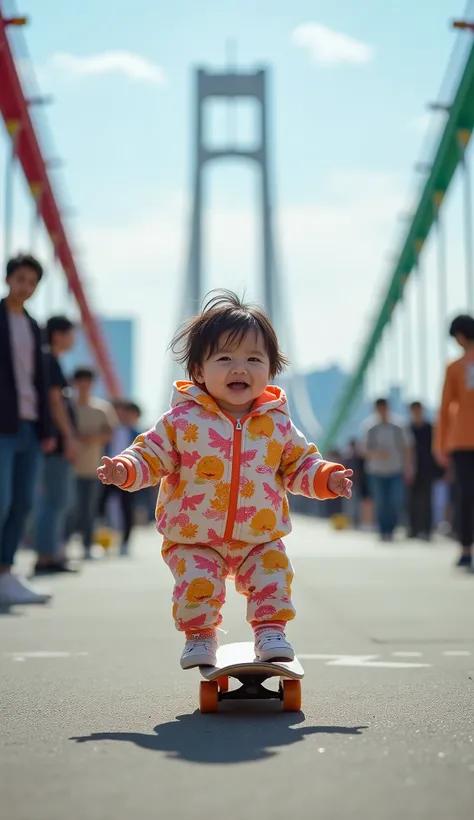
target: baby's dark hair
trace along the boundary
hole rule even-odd
[[[200,313],[190,319],[177,331],[172,340],[170,346],[178,362],[183,365],[189,378],[194,379],[197,370],[218,348],[219,341],[223,334],[227,334],[227,345],[238,344],[248,333],[261,334],[270,363],[270,380],[280,373],[288,366],[289,362],[280,349],[276,333],[269,319],[258,306],[243,302],[233,291],[223,289],[211,292],[206,298]]]

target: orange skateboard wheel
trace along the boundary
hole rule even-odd
[[[285,679],[283,682],[283,711],[300,711],[302,702],[301,683],[299,680],[293,680]]]
[[[217,712],[218,708],[218,683],[215,681],[203,681],[200,683],[199,700],[199,705],[201,713],[210,713]]]

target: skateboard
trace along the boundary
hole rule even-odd
[[[200,666],[199,671],[205,680],[200,683],[199,704],[201,713],[217,712],[220,701],[235,700],[247,700],[274,699],[282,701],[283,711],[301,711],[301,680],[304,675],[304,670],[297,658],[292,661],[262,661],[256,658],[253,642],[240,642],[224,645],[218,648],[216,666]],[[278,690],[271,690],[262,685],[266,680],[274,677],[280,678]],[[241,686],[237,689],[229,690],[229,677],[239,680]]]

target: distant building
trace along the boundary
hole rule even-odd
[[[294,423],[310,439],[320,441],[330,423],[339,397],[350,376],[336,364],[324,370],[313,372],[300,377],[300,384],[296,392],[292,387],[291,379],[282,380],[282,385],[287,393]],[[373,401],[361,393],[357,399],[348,418],[335,443],[337,447],[345,446],[351,438],[357,438],[360,434],[363,422],[373,411]],[[394,413],[403,417],[408,416],[399,388],[392,388],[387,395]]]
[[[128,397],[133,397],[135,393],[134,366],[135,342],[135,325],[132,319],[105,318],[98,320],[113,363],[115,367],[124,394]],[[78,367],[85,365],[95,367],[94,356],[90,350],[85,336],[82,330],[78,328],[75,348],[63,357],[66,373],[70,374]],[[101,379],[99,379],[94,393],[99,397],[105,398],[107,394]]]

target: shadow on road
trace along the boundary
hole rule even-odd
[[[79,743],[109,741],[128,742],[148,751],[166,752],[168,757],[205,764],[230,764],[267,759],[276,755],[278,748],[299,742],[312,735],[360,735],[367,726],[354,727],[334,726],[294,726],[305,721],[304,713],[272,713],[244,714],[237,712],[214,715],[203,715],[198,711],[192,714],[177,716],[176,720],[155,726],[153,735],[129,732],[103,732],[69,739]]]

